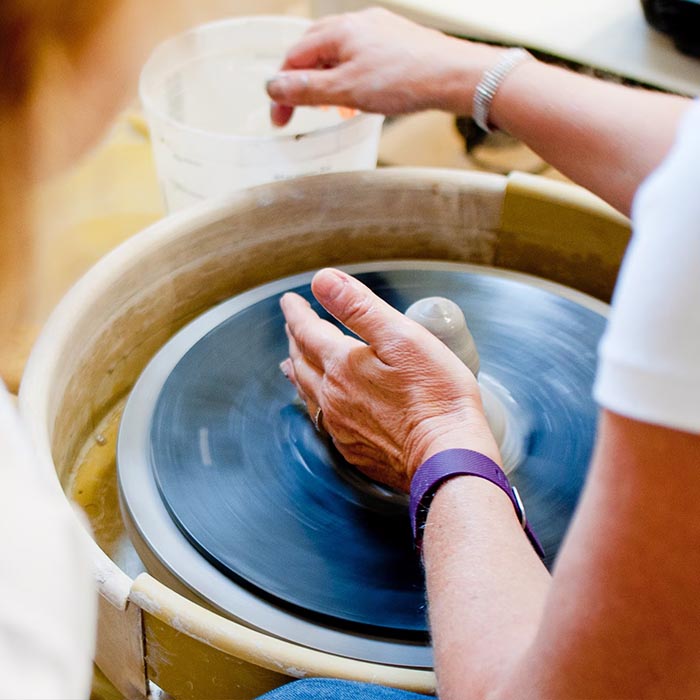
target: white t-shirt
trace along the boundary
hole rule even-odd
[[[613,412],[642,421],[700,434],[700,101],[696,100],[684,116],[674,145],[663,163],[641,186],[634,200],[632,212],[633,235],[616,286],[609,323],[599,348],[600,358],[594,393],[598,402]]]
[[[76,700],[89,697],[91,680],[96,618],[96,594],[89,559],[86,534],[68,501],[47,483],[29,443],[17,412],[4,386],[0,381],[0,698],[47,700],[57,698]]]

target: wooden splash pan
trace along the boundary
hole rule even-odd
[[[177,698],[251,698],[300,676],[322,676],[361,680],[429,693],[436,689],[433,672],[347,659],[299,646],[247,628],[201,605],[154,566],[144,572],[126,533],[118,507],[115,466],[116,430],[124,400],[149,359],[184,324],[227,297],[275,279],[324,266],[393,259],[428,259],[483,264],[537,275],[609,301],[629,235],[628,221],[583,189],[519,173],[508,176],[435,169],[389,168],[374,171],[323,175],[264,185],[198,206],[158,222],[119,246],[86,274],[56,307],[30,357],[19,394],[20,408],[38,451],[47,483],[78,502],[86,512],[93,530],[90,542],[99,597],[99,621],[96,664],[125,698],[145,698],[153,684]]]

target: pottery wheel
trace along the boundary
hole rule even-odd
[[[424,588],[421,566],[412,545],[405,497],[371,482],[344,461],[328,439],[318,434],[277,365],[288,355],[279,298],[288,289],[303,295],[325,316],[309,291],[310,273],[277,281],[235,297],[201,316],[170,340],[147,367],[127,403],[119,437],[118,464],[123,509],[148,547],[172,573],[199,596],[228,615],[277,636],[345,656],[419,667],[431,665]],[[446,296],[461,305],[481,356],[480,380],[502,391],[507,410],[518,412],[525,456],[510,477],[519,490],[528,516],[552,563],[576,504],[592,452],[597,410],[591,395],[598,342],[605,324],[606,305],[572,290],[528,276],[468,265],[411,261],[377,263],[345,267],[402,312],[422,296]]]

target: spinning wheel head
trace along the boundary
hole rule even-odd
[[[153,360],[134,389],[124,413],[118,452],[120,486],[125,515],[160,561],[192,590],[228,615],[280,637],[345,656],[415,667],[430,666],[422,571],[412,545],[405,498],[371,482],[346,464],[294,400],[294,390],[277,369],[288,350],[278,298],[288,289],[302,294],[322,313],[309,291],[310,274],[281,280],[240,295],[203,315],[173,338]],[[551,564],[575,506],[592,450],[596,411],[591,394],[598,340],[604,327],[604,305],[578,293],[532,278],[472,266],[414,262],[384,263],[346,268],[401,311],[424,296],[446,296],[463,308],[481,356],[481,383],[507,413],[518,416],[520,464],[512,476]]]

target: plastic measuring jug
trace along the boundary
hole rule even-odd
[[[299,107],[289,124],[282,129],[272,126],[269,117],[270,100],[265,91],[265,81],[276,73],[288,48],[301,37],[311,22],[302,18],[282,16],[254,16],[224,20],[202,25],[167,40],[156,48],[142,70],[139,89],[151,136],[157,172],[167,211],[173,211],[206,198],[253,185],[308,174],[376,168],[379,137],[384,116],[359,113],[349,117],[346,109]]]

